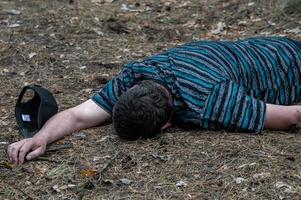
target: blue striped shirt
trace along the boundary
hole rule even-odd
[[[173,104],[176,120],[195,123],[206,129],[226,129],[260,133],[264,126],[266,107],[266,103],[280,104],[284,105],[291,104],[299,100],[301,96],[301,51],[296,41],[285,38],[252,38],[235,42],[225,41],[202,41],[186,44],[148,58],[141,62],[133,62],[126,64],[121,72],[92,97],[93,101],[110,113],[119,96],[141,80],[153,80],[161,83],[168,87],[173,96]]]

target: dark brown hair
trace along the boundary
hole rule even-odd
[[[168,92],[165,92],[161,85],[153,81],[146,80],[139,83],[120,96],[118,100],[113,109],[113,126],[115,130],[119,136],[125,139],[134,140],[140,138],[149,138],[154,137],[156,133],[160,132],[161,127],[170,119],[172,107],[170,102],[171,100],[168,96]]]

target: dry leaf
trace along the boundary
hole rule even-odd
[[[97,175],[97,171],[96,170],[88,169],[84,169],[86,170],[83,170],[79,173],[83,176],[88,177],[95,177]]]

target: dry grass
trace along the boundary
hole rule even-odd
[[[61,110],[75,105],[87,99],[121,69],[122,64],[132,60],[140,59],[178,44],[199,39],[231,39],[262,35],[286,35],[292,38],[301,39],[300,33],[294,34],[292,30],[300,27],[301,20],[300,16],[285,15],[274,5],[274,1],[255,1],[253,6],[248,0],[210,1],[185,1],[107,1],[103,0],[75,1],[72,5],[67,1],[8,1],[2,0],[0,6],[0,92],[0,199],[301,199],[301,136],[298,130],[296,133],[266,131],[261,135],[257,135],[199,130],[185,130],[175,127],[156,139],[131,142],[123,141],[113,135],[111,125],[82,131],[52,145],[46,155],[39,159],[20,166],[14,166],[7,162],[5,151],[7,144],[20,139],[14,118],[14,104],[21,87],[29,83],[38,83],[53,91]],[[217,34],[211,34],[219,21],[224,21],[226,25],[225,30]],[[21,15],[8,15],[7,10],[16,9],[21,11]],[[121,10],[122,4],[126,4],[130,11]],[[19,27],[11,28],[18,23]],[[91,175],[84,174],[85,170]]]

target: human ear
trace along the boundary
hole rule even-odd
[[[172,126],[171,125],[170,121],[166,122],[161,128],[160,131],[162,132],[168,128]]]

